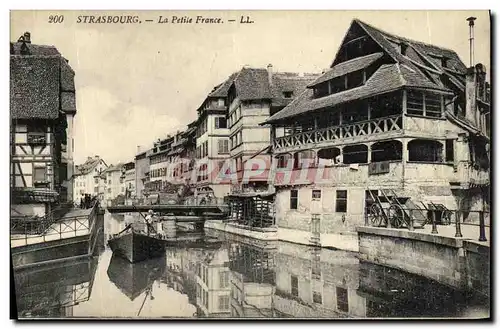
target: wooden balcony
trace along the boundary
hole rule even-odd
[[[396,115],[383,118],[371,120],[336,126],[304,132],[296,133],[291,135],[275,138],[273,145],[274,150],[290,150],[297,147],[322,143],[339,142],[340,145],[341,140],[350,139],[362,136],[367,136],[391,132],[400,131],[403,129],[403,115]]]

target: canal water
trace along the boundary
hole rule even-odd
[[[426,279],[384,267],[358,261],[355,253],[311,247],[283,242],[264,242],[216,231],[181,233],[200,243],[188,248],[181,245],[169,248],[164,257],[131,265],[120,258],[114,257],[106,244],[109,235],[120,231],[131,217],[106,214],[98,248],[94,258],[15,273],[17,307],[19,318],[103,318],[205,318],[347,318],[488,317],[489,305]]]

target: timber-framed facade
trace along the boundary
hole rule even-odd
[[[412,207],[425,207],[429,204],[438,204],[451,209],[483,209],[489,205],[489,148],[490,138],[489,109],[489,86],[485,79],[485,68],[480,64],[468,69],[454,51],[392,35],[355,19],[349,28],[330,68],[284,109],[264,122],[271,125],[272,149],[276,165],[275,185],[278,232],[281,239],[308,244],[319,244],[352,250],[357,250],[355,226],[363,225],[369,207],[381,193],[410,198]],[[307,174],[303,174],[303,167],[308,167]]]
[[[74,72],[66,60],[55,47],[32,44],[30,33],[26,32],[16,43],[10,43],[10,72],[11,76],[10,101],[10,119],[11,209],[12,216],[44,216],[49,213],[54,203],[72,201],[73,195],[71,179],[73,175],[73,118],[76,112]]]

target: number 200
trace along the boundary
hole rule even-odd
[[[48,22],[51,23],[62,23],[64,20],[64,16],[62,15],[50,15],[49,18]]]

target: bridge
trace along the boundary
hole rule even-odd
[[[158,204],[154,205],[119,205],[109,206],[106,208],[109,213],[122,213],[145,212],[152,210],[156,213],[167,215],[180,216],[184,218],[189,217],[193,217],[195,220],[197,216],[202,218],[211,217],[220,218],[227,216],[230,208],[224,204],[191,205],[185,204]]]

